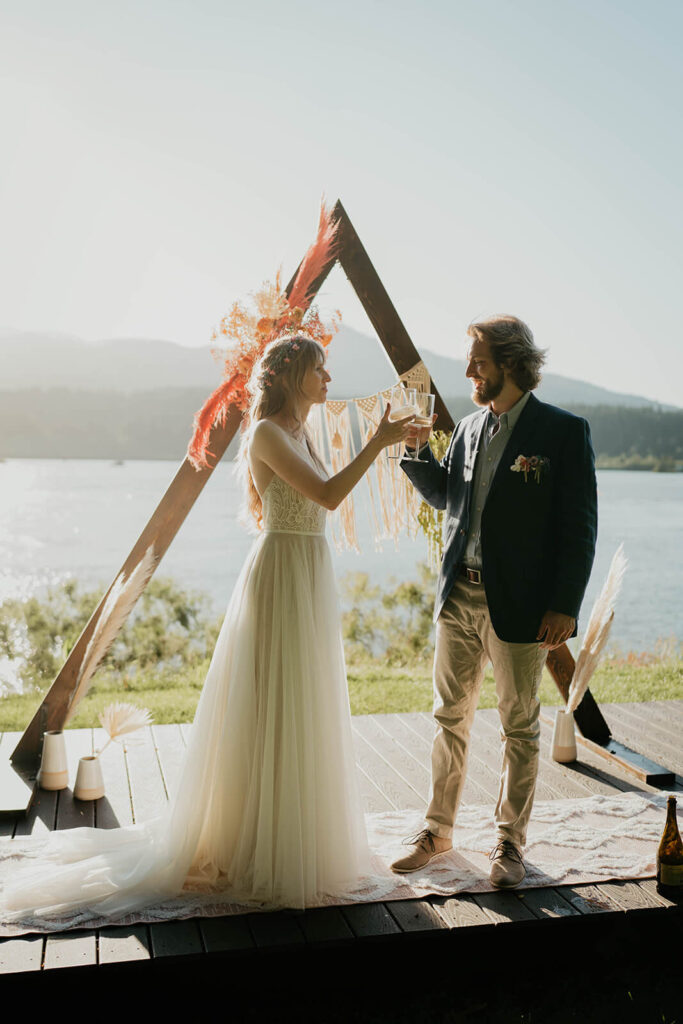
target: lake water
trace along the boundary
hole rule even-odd
[[[27,596],[72,575],[88,586],[110,583],[178,468],[171,462],[130,461],[122,465],[92,460],[9,460],[0,464],[0,600],[10,596]],[[584,604],[583,624],[604,580],[614,551],[623,540],[629,566],[614,622],[611,643],[623,650],[652,650],[659,638],[683,639],[683,474],[664,474],[599,471],[599,537],[595,564]],[[175,577],[184,586],[204,590],[210,595],[217,612],[225,607],[251,539],[237,521],[241,495],[230,464],[219,465],[165,556],[158,572]],[[364,571],[379,585],[415,578],[417,564],[427,559],[425,539],[403,540],[398,550],[388,541],[382,551],[375,551],[367,522],[359,522],[362,553],[333,553],[338,577],[349,571]]]

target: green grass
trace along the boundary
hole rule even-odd
[[[432,707],[431,666],[421,666],[411,669],[398,669],[372,665],[352,666],[348,670],[349,689],[353,714],[363,714],[417,711],[430,711]],[[683,699],[683,658],[634,665],[626,660],[605,661],[597,670],[591,682],[590,690],[598,703],[625,702],[645,702],[654,700]],[[490,668],[486,673],[481,689],[478,707],[483,708],[497,707],[494,676]],[[546,669],[543,675],[540,691],[541,703],[547,705],[562,704],[560,694]]]
[[[142,673],[131,679],[101,673],[94,688],[81,705],[70,725],[75,728],[98,725],[98,714],[108,704],[116,700],[124,700],[146,707],[157,724],[192,721],[208,666],[208,660],[182,673]],[[410,668],[389,667],[379,662],[349,663],[348,674],[351,709],[354,715],[419,711],[432,711],[431,664],[422,663]],[[601,703],[683,699],[683,657],[632,656],[605,660],[595,673],[590,688],[596,700]],[[38,693],[0,697],[0,731],[24,730],[41,700]],[[562,702],[554,684],[546,670],[541,684],[540,697],[543,704],[556,706]],[[496,707],[495,685],[489,668],[483,683],[478,707]]]

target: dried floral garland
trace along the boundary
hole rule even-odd
[[[244,413],[250,402],[247,385],[254,366],[269,343],[282,334],[302,331],[326,347],[338,328],[340,314],[336,313],[330,326],[324,325],[316,308],[310,305],[315,281],[335,255],[337,243],[336,236],[338,223],[323,202],[321,209],[317,237],[304,257],[288,295],[282,288],[280,272],[276,275],[275,282],[264,282],[260,289],[252,294],[252,309],[237,301],[212,335],[214,356],[224,359],[223,381],[195,415],[193,433],[187,452],[188,459],[196,470],[209,468],[209,438],[214,425],[224,423],[229,407],[233,405]],[[223,352],[218,344],[225,339],[230,348]]]

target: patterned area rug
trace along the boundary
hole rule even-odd
[[[589,798],[535,802],[524,858],[527,874],[519,889],[653,877],[655,873],[655,855],[666,817],[666,794],[627,793],[610,796],[595,795]],[[369,837],[375,857],[375,872],[355,889],[341,896],[322,897],[317,906],[410,899],[433,894],[481,893],[493,890],[488,878],[488,854],[495,841],[491,807],[470,806],[461,808],[454,834],[454,850],[436,857],[425,869],[409,876],[391,874],[388,865],[402,853],[402,841],[424,827],[421,815],[412,810],[366,815]],[[0,925],[0,935],[5,936],[87,927],[94,928],[115,924],[148,923],[202,916],[220,916],[274,908],[262,904],[249,905],[230,903],[228,894],[184,892],[177,898],[116,920],[82,913],[52,921],[36,918]],[[27,840],[17,839],[0,843],[0,887],[7,878],[27,847]],[[30,847],[33,855],[38,851],[35,839]]]

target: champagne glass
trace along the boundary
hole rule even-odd
[[[415,417],[414,424],[418,429],[428,428],[432,428],[432,417],[434,409],[435,396],[433,394],[421,392],[416,392],[415,401],[415,405],[417,409],[417,413]],[[407,461],[418,462],[427,462],[427,459],[421,459],[418,454],[420,446],[416,440],[416,445],[413,455],[406,453],[405,457]]]
[[[389,400],[391,407],[389,418],[390,421],[395,421],[411,415],[416,415],[418,410],[416,399],[418,394],[415,389],[404,387],[401,383],[393,387],[391,391]],[[401,458],[403,441],[397,445],[392,447],[396,452],[396,454],[391,454],[387,451],[387,457],[392,458]]]

